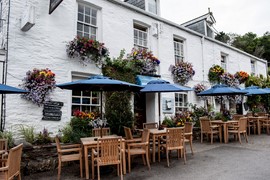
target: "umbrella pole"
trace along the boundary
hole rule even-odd
[[[100,94],[101,96],[100,100],[101,99],[100,105],[101,103],[101,107],[99,108],[101,108],[100,113],[101,111],[101,119],[103,119],[103,112],[102,108],[103,96],[103,92],[102,90]]]
[[[158,102],[159,116],[159,129],[161,129],[161,114],[160,110],[161,112],[160,105],[160,91],[158,94]]]

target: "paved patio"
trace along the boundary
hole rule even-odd
[[[207,180],[211,179],[218,180],[252,180],[256,179],[261,180],[266,180],[270,179],[270,172],[269,168],[270,160],[270,136],[263,134],[261,135],[253,135],[249,136],[249,143],[245,143],[244,140],[241,146],[238,142],[234,142],[231,138],[229,144],[220,144],[219,142],[215,141],[213,145],[207,142],[202,144],[198,141],[194,141],[194,156],[190,154],[189,145],[187,148],[187,164],[184,165],[183,159],[178,160],[176,156],[172,157],[170,160],[170,167],[167,167],[166,158],[163,158],[160,163],[156,162],[151,164],[151,171],[148,171],[147,166],[144,166],[140,156],[139,156],[133,164],[131,172],[124,176],[124,179],[129,180],[173,180],[177,179],[200,180]],[[77,164],[63,167],[61,179],[64,180],[79,180],[79,168]],[[57,171],[53,171],[51,172],[47,172],[29,175],[21,178],[24,180],[50,180],[57,179]],[[106,179],[115,180],[120,179],[116,174],[115,170],[108,174],[102,174],[100,179]]]

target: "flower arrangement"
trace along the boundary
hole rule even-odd
[[[74,116],[78,118],[85,119],[94,120],[97,115],[96,113],[92,112],[88,113],[90,112],[84,112],[79,110],[75,110],[73,113],[73,117]]]
[[[184,85],[188,83],[192,78],[194,76],[195,72],[193,68],[193,65],[191,63],[185,62],[181,62],[177,64],[172,66],[171,67],[171,72],[173,76],[175,81],[182,85]]]
[[[224,70],[221,66],[217,65],[213,65],[209,70],[208,74],[208,78],[211,83],[221,82],[220,81],[220,74],[221,76],[224,72]]]
[[[234,76],[236,78],[237,78],[240,84],[244,83],[248,80],[249,76],[249,74],[248,73],[243,71],[238,71],[240,72],[236,72]]]
[[[185,124],[185,122],[192,122],[191,113],[192,112],[187,111],[183,111],[185,112],[181,112],[174,115],[176,116],[172,117],[172,121],[173,121],[176,127],[183,127]]]
[[[195,85],[193,89],[194,89],[195,93],[197,94],[205,90],[206,88],[203,84],[199,83],[200,84]]]
[[[26,76],[23,80],[23,84],[19,85],[21,86],[26,90],[30,92],[21,96],[26,99],[31,101],[39,106],[50,100],[49,95],[50,92],[56,87],[55,84],[55,75],[52,71],[47,68],[48,69],[36,69],[36,68],[32,70],[34,71],[27,71]]]
[[[226,72],[221,75],[220,76],[220,82],[227,85],[231,87],[237,87],[239,86],[239,82],[237,78],[234,78],[236,77],[232,74]]]
[[[137,70],[138,70],[138,73],[143,74],[155,74],[156,72],[156,67],[159,66],[160,62],[153,54],[152,52],[147,50],[148,49],[141,49],[133,48],[130,54],[128,54],[128,60],[132,62]]]
[[[67,44],[67,51],[68,57],[72,58],[79,57],[80,60],[85,66],[88,61],[93,61],[98,65],[102,65],[103,63],[103,58],[108,57],[109,53],[108,49],[104,46],[104,43],[100,43],[99,41],[91,39],[84,37],[80,37],[78,36],[71,41]]]

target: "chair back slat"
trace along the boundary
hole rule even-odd
[[[5,150],[3,151],[7,152],[8,146],[8,140],[6,139],[0,139],[0,150]]]
[[[247,122],[248,118],[247,117],[243,117],[239,119],[239,131],[246,131],[247,126]]]
[[[149,139],[150,133],[149,129],[144,129],[142,135],[142,142],[149,142]]]
[[[113,163],[117,161],[119,161],[120,153],[121,153],[120,149],[122,144],[122,137],[118,137],[114,138],[100,138],[98,139],[97,152],[99,152],[98,154],[98,158],[101,163],[104,164],[108,164]]]
[[[167,128],[166,135],[166,146],[170,148],[179,147],[179,146],[183,146],[184,138],[184,131],[185,133],[184,127],[180,128]]]
[[[200,123],[201,131],[205,132],[206,131],[210,131],[211,130],[210,127],[210,120],[207,118],[200,117],[202,118],[198,118],[200,119]]]
[[[185,122],[185,127],[184,125],[185,133],[192,133],[193,131],[193,124],[190,122]],[[188,138],[192,135],[185,135],[186,138]]]
[[[18,176],[20,174],[21,160],[23,145],[24,144],[21,144],[11,149],[10,150],[8,157],[7,163],[8,169],[8,179],[13,179],[12,177]]]
[[[130,128],[124,126],[124,131],[126,140],[132,140],[133,138],[133,136]]]
[[[154,122],[155,123],[143,123],[143,128],[146,129],[158,129],[158,123]]]
[[[61,150],[60,141],[58,136],[56,136],[55,139],[56,144],[57,148],[57,151]]]
[[[101,136],[101,128],[93,128],[92,131],[92,135],[93,137],[97,137]],[[102,128],[102,136],[106,136],[110,135],[110,128],[106,127],[108,128],[103,127],[105,128]]]

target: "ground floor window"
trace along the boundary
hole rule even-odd
[[[188,108],[187,104],[188,106],[187,97],[187,93],[175,93],[175,111],[176,113],[182,111],[184,111],[188,109]]]
[[[83,91],[73,90],[72,93],[72,102],[71,113],[72,113],[76,110],[78,110],[86,112],[100,112],[100,107],[101,103],[100,100],[100,92],[88,91],[87,90]],[[86,75],[73,75],[72,78],[73,81],[83,79],[87,79],[90,75],[86,77]]]

